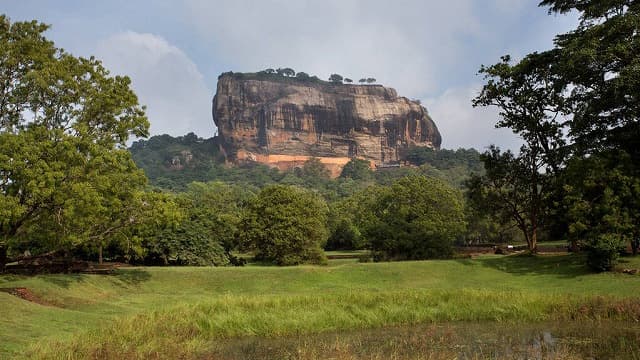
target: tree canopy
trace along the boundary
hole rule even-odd
[[[412,260],[438,258],[445,258],[452,255],[454,241],[463,235],[465,228],[464,210],[462,194],[448,185],[435,179],[418,176],[409,176],[399,180],[390,187],[381,189],[380,193],[375,195],[376,201],[373,210],[373,216],[370,223],[366,225],[365,232],[367,238],[370,242],[374,258],[378,260]]]
[[[0,159],[0,207],[4,208],[0,226],[0,247],[10,246],[10,251],[17,250],[30,234],[56,234],[47,240],[67,248],[91,242],[100,248],[106,238],[127,224],[129,210],[135,206],[135,194],[147,181],[135,166],[124,146],[130,136],[146,136],[149,124],[127,77],[110,75],[97,59],[76,57],[58,48],[42,35],[49,27],[36,21],[12,23],[6,16],[0,16]],[[47,245],[40,243],[42,249]]]
[[[342,83],[343,81],[343,77],[341,75],[337,74],[331,74],[329,78],[329,82],[330,81],[334,83]]]
[[[520,153],[515,155],[493,151],[484,157],[487,176],[472,180],[472,196],[483,194],[480,201],[471,201],[478,205],[513,203],[510,213],[517,222],[518,212],[526,216],[534,237],[538,217],[545,212],[561,214],[572,243],[582,242],[589,251],[589,264],[599,270],[610,270],[624,241],[630,241],[633,247],[638,244],[638,233],[629,224],[637,219],[639,211],[636,206],[640,195],[635,189],[640,173],[636,165],[640,159],[640,107],[637,95],[640,90],[640,35],[637,30],[640,25],[640,6],[633,0],[598,1],[594,0],[544,0],[539,4],[553,13],[576,12],[581,20],[576,29],[556,36],[553,49],[532,53],[515,63],[506,55],[497,64],[479,68],[486,82],[481,93],[474,101],[475,106],[498,106],[501,117],[496,126],[510,128],[525,141]],[[496,196],[497,201],[490,201],[490,194],[513,195],[510,203],[503,196]],[[494,214],[500,214],[506,206],[496,206]]]
[[[295,265],[303,263],[324,263],[326,259],[322,250],[327,240],[327,221],[328,209],[326,203],[319,197],[311,192],[294,186],[271,185],[262,189],[258,194],[249,204],[242,222],[242,234],[243,248],[255,251],[256,259],[280,265]]]

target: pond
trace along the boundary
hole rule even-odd
[[[596,321],[590,322],[541,323],[527,324],[490,322],[486,323],[453,323],[412,325],[353,331],[327,332],[318,334],[268,338],[260,337],[247,337],[216,341],[202,358],[207,359],[262,359],[266,358],[283,359],[640,359],[640,324],[628,322]]]

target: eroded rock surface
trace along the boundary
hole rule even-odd
[[[378,85],[351,85],[309,81],[273,76],[225,73],[219,76],[216,95],[213,100],[213,116],[227,159],[231,161],[256,161],[284,168],[291,167],[309,157],[319,157],[334,172],[351,158],[356,157],[371,161],[375,166],[403,160],[404,151],[410,146],[426,146],[439,149],[441,137],[435,124],[428,114],[426,109],[417,102],[398,96],[395,90]]]

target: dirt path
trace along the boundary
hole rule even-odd
[[[27,288],[21,287],[17,287],[15,288],[0,288],[0,291],[5,292],[12,295],[24,300],[45,306],[54,306],[54,305],[42,299],[33,293]]]

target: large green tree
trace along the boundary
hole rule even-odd
[[[634,254],[637,254],[640,237],[638,225],[640,221],[640,178],[630,175],[627,170],[633,166],[630,156],[625,153],[616,152],[586,157],[577,157],[571,160],[564,175],[565,179],[565,194],[564,201],[568,210],[569,230],[570,239],[575,242],[579,241],[589,250],[588,265],[599,271],[609,271],[616,263],[619,255],[629,243]]]
[[[260,192],[249,204],[242,223],[243,248],[255,251],[256,259],[273,263],[279,265],[295,265],[303,263],[323,263],[326,259],[322,249],[327,239],[327,219],[328,209],[326,203],[314,193],[294,186],[272,185],[263,188]]]
[[[364,233],[365,229],[372,224],[377,221],[376,215],[373,211],[377,200],[377,195],[385,191],[385,187],[372,185],[363,189],[330,204],[330,214],[328,224],[330,234],[326,246],[326,250],[352,250],[366,248],[369,243]]]
[[[640,24],[640,4],[633,0],[543,0],[540,6],[548,6],[550,12],[561,13],[573,12],[580,15],[580,23],[575,30],[556,36],[555,48],[545,53],[554,55],[550,62],[557,68],[558,80],[555,86],[564,86],[567,91],[567,106],[571,114],[570,133],[580,152],[595,152],[613,148],[623,150],[630,154],[636,162],[640,156],[640,102],[638,98],[640,91],[640,35],[638,31]]]
[[[224,249],[227,257],[234,259],[230,252],[237,248],[241,221],[244,211],[255,194],[243,187],[219,182],[212,182],[206,183],[194,182],[189,185],[184,197],[188,204],[189,221],[196,223],[201,226],[206,236],[221,245]]]
[[[139,229],[138,233],[142,239],[141,254],[145,263],[163,265],[175,264],[186,265],[225,265],[230,262],[237,265],[240,261],[231,254],[238,245],[239,228],[245,206],[254,194],[243,187],[217,182],[202,183],[192,182],[186,192],[175,195],[167,193],[158,193],[153,197],[154,203],[153,208],[165,209],[158,213],[149,213],[146,221]]]
[[[545,203],[545,198],[548,187],[548,175],[540,173],[536,157],[530,154],[527,148],[523,147],[519,155],[515,155],[510,151],[503,152],[495,146],[491,146],[487,152],[480,156],[485,165],[485,175],[473,175],[466,183],[468,204],[477,212],[488,214],[495,221],[504,226],[514,224],[522,233],[530,252],[535,253],[537,248],[538,231],[546,210]]]
[[[596,242],[602,241],[602,246],[610,248],[611,239],[625,229],[627,237],[633,237],[631,228],[620,226],[626,217],[636,218],[635,213],[622,204],[638,202],[626,184],[632,184],[639,174],[635,165],[640,159],[640,124],[638,120],[640,105],[637,95],[640,91],[640,36],[637,29],[640,25],[640,4],[632,0],[544,0],[539,5],[549,7],[549,13],[577,13],[581,21],[576,29],[556,37],[554,49],[528,55],[513,65],[507,55],[496,65],[480,68],[487,81],[481,94],[474,101],[475,105],[494,105],[500,108],[501,119],[497,126],[510,128],[524,139],[527,153],[516,158],[540,163],[539,171],[530,171],[528,188],[546,190],[539,180],[550,181],[554,192],[554,203],[542,202],[537,203],[561,207],[554,212],[568,214],[569,230],[574,238],[578,234],[590,234],[591,249],[598,249]],[[591,183],[576,181],[571,169],[564,168],[569,161],[574,169],[584,165],[582,175],[588,174]],[[589,211],[577,211],[585,208],[585,203],[595,211],[608,214],[601,222],[589,220],[594,215]],[[612,155],[622,158],[628,155],[631,161],[600,161]],[[599,191],[606,196],[595,202],[591,194]],[[611,183],[609,187],[599,188],[593,184]],[[613,222],[614,214],[627,214]],[[571,181],[562,191],[562,180]],[[576,224],[585,224],[593,230],[583,229]],[[594,232],[604,236],[592,236]]]
[[[454,241],[463,235],[466,226],[464,216],[462,193],[445,183],[435,179],[419,176],[410,176],[400,179],[388,188],[382,188],[376,197],[376,201],[373,210],[374,216],[364,231],[370,243],[375,260],[412,260],[438,258],[445,258],[452,255]]]
[[[43,35],[49,26],[36,22],[12,22],[5,16],[0,16],[0,204],[4,210],[0,223],[0,254],[19,248],[21,242],[38,229],[40,234],[57,234],[52,238],[41,237],[49,244],[36,244],[41,248],[70,248],[81,243],[92,242],[98,248],[102,246],[105,238],[127,223],[127,215],[136,190],[145,184],[145,178],[132,163],[124,146],[131,135],[146,136],[149,124],[127,77],[111,76],[98,60],[75,57],[58,48]]]

